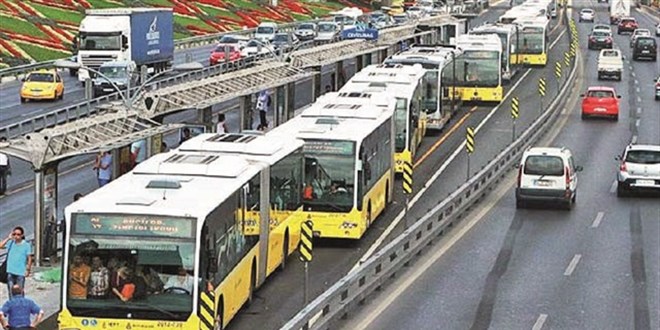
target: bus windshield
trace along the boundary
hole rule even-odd
[[[423,109],[426,113],[430,114],[434,113],[438,110],[439,84],[438,72],[437,67],[431,71],[427,71],[424,76],[423,79],[425,86],[424,90],[425,94],[423,98]]]
[[[85,317],[127,318],[138,319],[184,321],[188,319],[193,307],[193,292],[194,282],[193,273],[195,253],[195,238],[196,220],[189,218],[147,215],[105,214],[81,214],[73,214],[66,269],[67,290],[65,294],[67,307],[74,316]]]
[[[501,55],[502,67],[503,68],[508,68],[509,58],[511,54],[507,54],[511,50],[515,49],[515,46],[508,48],[508,41],[509,35],[505,32],[497,32],[496,34],[500,39],[503,51]],[[477,35],[482,34],[480,35],[492,34],[492,32],[484,32],[482,33],[476,33]],[[515,43],[515,40],[510,41]]]
[[[334,212],[349,212],[353,207],[355,184],[355,142],[351,141],[321,140],[306,140],[304,148],[305,160],[305,171],[306,187],[311,187],[313,192],[310,196],[304,196],[303,204],[305,211]]]
[[[500,51],[486,51],[468,50],[456,59],[456,86],[485,87],[496,87],[500,85]]]
[[[526,27],[521,30],[520,52],[524,54],[543,54],[545,50],[545,34],[543,28],[534,28]]]
[[[407,123],[408,103],[408,99],[402,98],[396,98],[395,119],[395,128],[396,132],[395,139],[395,146],[396,152],[403,152],[406,147]]]

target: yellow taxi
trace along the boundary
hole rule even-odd
[[[23,80],[23,84],[20,93],[20,99],[22,104],[28,100],[32,100],[49,99],[53,100],[62,99],[64,92],[64,87],[63,80],[57,72],[53,70],[40,70],[29,73]]]

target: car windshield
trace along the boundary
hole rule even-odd
[[[589,97],[596,98],[612,98],[614,97],[614,93],[611,91],[604,91],[601,90],[597,91],[589,91],[587,96]]]
[[[234,36],[222,36],[219,41],[219,43],[228,44],[232,44],[237,43],[240,41]]]
[[[26,81],[33,82],[53,82],[55,81],[54,76],[53,74],[49,73],[31,73],[26,80]]]
[[[256,33],[259,34],[271,34],[275,33],[275,29],[273,27],[269,27],[261,26],[256,29]]]
[[[581,12],[581,13],[586,14],[593,14],[593,10],[589,9],[583,9]]]
[[[645,29],[643,30],[639,30],[639,29],[634,31],[633,35],[638,36],[645,36],[650,35],[650,31]]]
[[[619,52],[615,50],[605,50],[602,52],[602,56],[605,57],[619,57]]]
[[[604,25],[598,25],[594,26],[592,30],[604,30],[609,31],[612,29],[608,26]]]
[[[597,37],[606,37],[610,36],[610,33],[605,31],[594,31],[593,33],[592,31],[592,36]]]
[[[533,175],[541,175],[560,176],[564,174],[564,169],[563,162],[561,158],[556,156],[529,156],[526,160],[524,166],[524,174]]]
[[[299,30],[314,30],[314,28],[315,28],[313,24],[300,24],[298,27]]]
[[[104,75],[111,79],[114,78],[123,78],[127,76],[126,70],[127,68],[126,67],[118,66],[104,66],[106,67],[101,67],[99,71]]]
[[[623,24],[627,24],[633,23],[637,22],[633,19],[622,19],[621,22]]]
[[[641,164],[660,164],[660,151],[646,150],[631,150],[627,153],[625,161],[627,162]]]
[[[250,40],[252,41],[248,42],[246,46],[249,47],[262,47],[264,46],[263,43],[256,40]]]
[[[276,34],[273,40],[275,42],[283,42],[285,43],[289,41],[289,36],[286,34]]]
[[[648,46],[654,46],[655,44],[655,39],[651,38],[638,38],[636,39],[639,45]]]
[[[332,24],[320,24],[319,27],[319,31],[322,32],[332,32],[336,31],[336,25]]]
[[[218,45],[214,51],[215,52],[225,52],[225,48],[226,48],[231,52],[236,51],[236,47],[229,45],[225,44],[223,45]]]

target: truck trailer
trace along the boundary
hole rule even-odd
[[[167,70],[172,64],[174,57],[173,13],[172,9],[166,8],[118,8],[114,9],[94,9],[86,11],[86,15],[80,23],[79,32],[78,62],[83,66],[78,72],[79,81],[83,82],[89,78],[94,78],[94,74],[83,68],[87,67],[98,70],[103,63],[113,61],[119,61],[134,62],[137,68],[145,65],[155,73]]]
[[[630,16],[632,0],[610,0],[610,24],[618,24],[619,20],[623,17],[628,17]]]

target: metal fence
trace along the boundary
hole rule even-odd
[[[390,278],[434,240],[461,219],[471,207],[480,202],[483,197],[496,187],[512,168],[515,162],[519,160],[523,152],[535,143],[552,128],[563,107],[561,102],[566,102],[568,93],[576,76],[578,58],[573,58],[570,75],[547,110],[533,122],[528,129],[469,180],[413,224],[399,236],[363,263],[360,267],[340,280],[309,304],[281,328],[287,330],[308,328],[315,329],[333,329],[337,321],[362,302],[373,292],[386,283]]]

